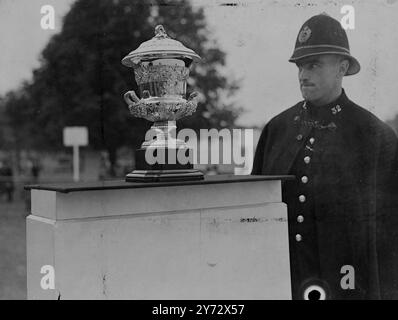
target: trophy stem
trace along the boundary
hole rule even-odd
[[[151,140],[144,141],[141,147],[142,149],[151,148],[168,148],[172,149],[187,148],[187,144],[182,139],[176,139],[176,121],[157,121],[152,125],[150,131],[151,129],[155,137]]]
[[[181,163],[177,155],[181,151],[189,155],[191,151],[183,140],[176,138],[176,121],[156,121],[151,128],[153,139],[145,141],[142,145],[141,149],[138,149],[136,153],[136,169],[125,177],[127,182],[157,182],[176,181],[199,180],[203,180],[203,173],[193,168],[193,163],[190,161]],[[148,164],[146,157],[147,153],[157,156],[165,162]],[[170,158],[175,161],[169,162]]]

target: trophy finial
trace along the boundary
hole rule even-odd
[[[158,38],[167,38],[168,36],[163,26],[164,25],[157,25],[155,28],[155,37]]]

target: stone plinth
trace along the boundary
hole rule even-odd
[[[210,176],[201,181],[157,183],[128,183],[123,181],[31,186],[32,212],[27,218],[27,275],[28,299],[270,299],[291,299],[288,238],[287,208],[281,199],[281,182],[290,176]],[[48,273],[42,266],[52,266],[55,272],[54,288],[42,289],[48,285]]]

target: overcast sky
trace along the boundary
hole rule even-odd
[[[344,85],[349,97],[384,120],[392,118],[398,111],[398,0],[358,1],[279,1],[263,0],[235,1],[236,6],[224,6],[220,4],[231,1],[203,1],[195,0],[192,4],[205,6],[208,24],[220,46],[227,54],[227,73],[234,77],[242,80],[242,87],[236,98],[246,110],[238,123],[249,126],[256,125],[261,126],[273,116],[302,99],[298,86],[296,66],[287,61],[292,53],[297,34],[302,24],[313,15],[325,12],[339,20],[345,15],[340,13],[342,5],[352,5],[355,10],[355,30],[347,30],[350,43],[351,52],[361,63],[362,68],[361,73],[345,78]],[[17,87],[23,79],[30,79],[33,68],[37,67],[39,54],[53,34],[60,31],[61,19],[69,9],[74,0],[0,0],[0,49],[0,94]],[[55,30],[43,30],[40,26],[41,6],[51,4],[55,10]]]

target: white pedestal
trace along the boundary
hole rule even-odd
[[[291,299],[288,238],[287,207],[281,200],[281,178],[256,176],[228,177],[206,177],[206,181],[152,184],[117,182],[40,186],[31,187],[32,214],[27,217],[27,299],[269,299]],[[42,279],[50,275],[40,273],[44,265],[52,266],[55,271],[55,288],[44,289],[41,285]]]

